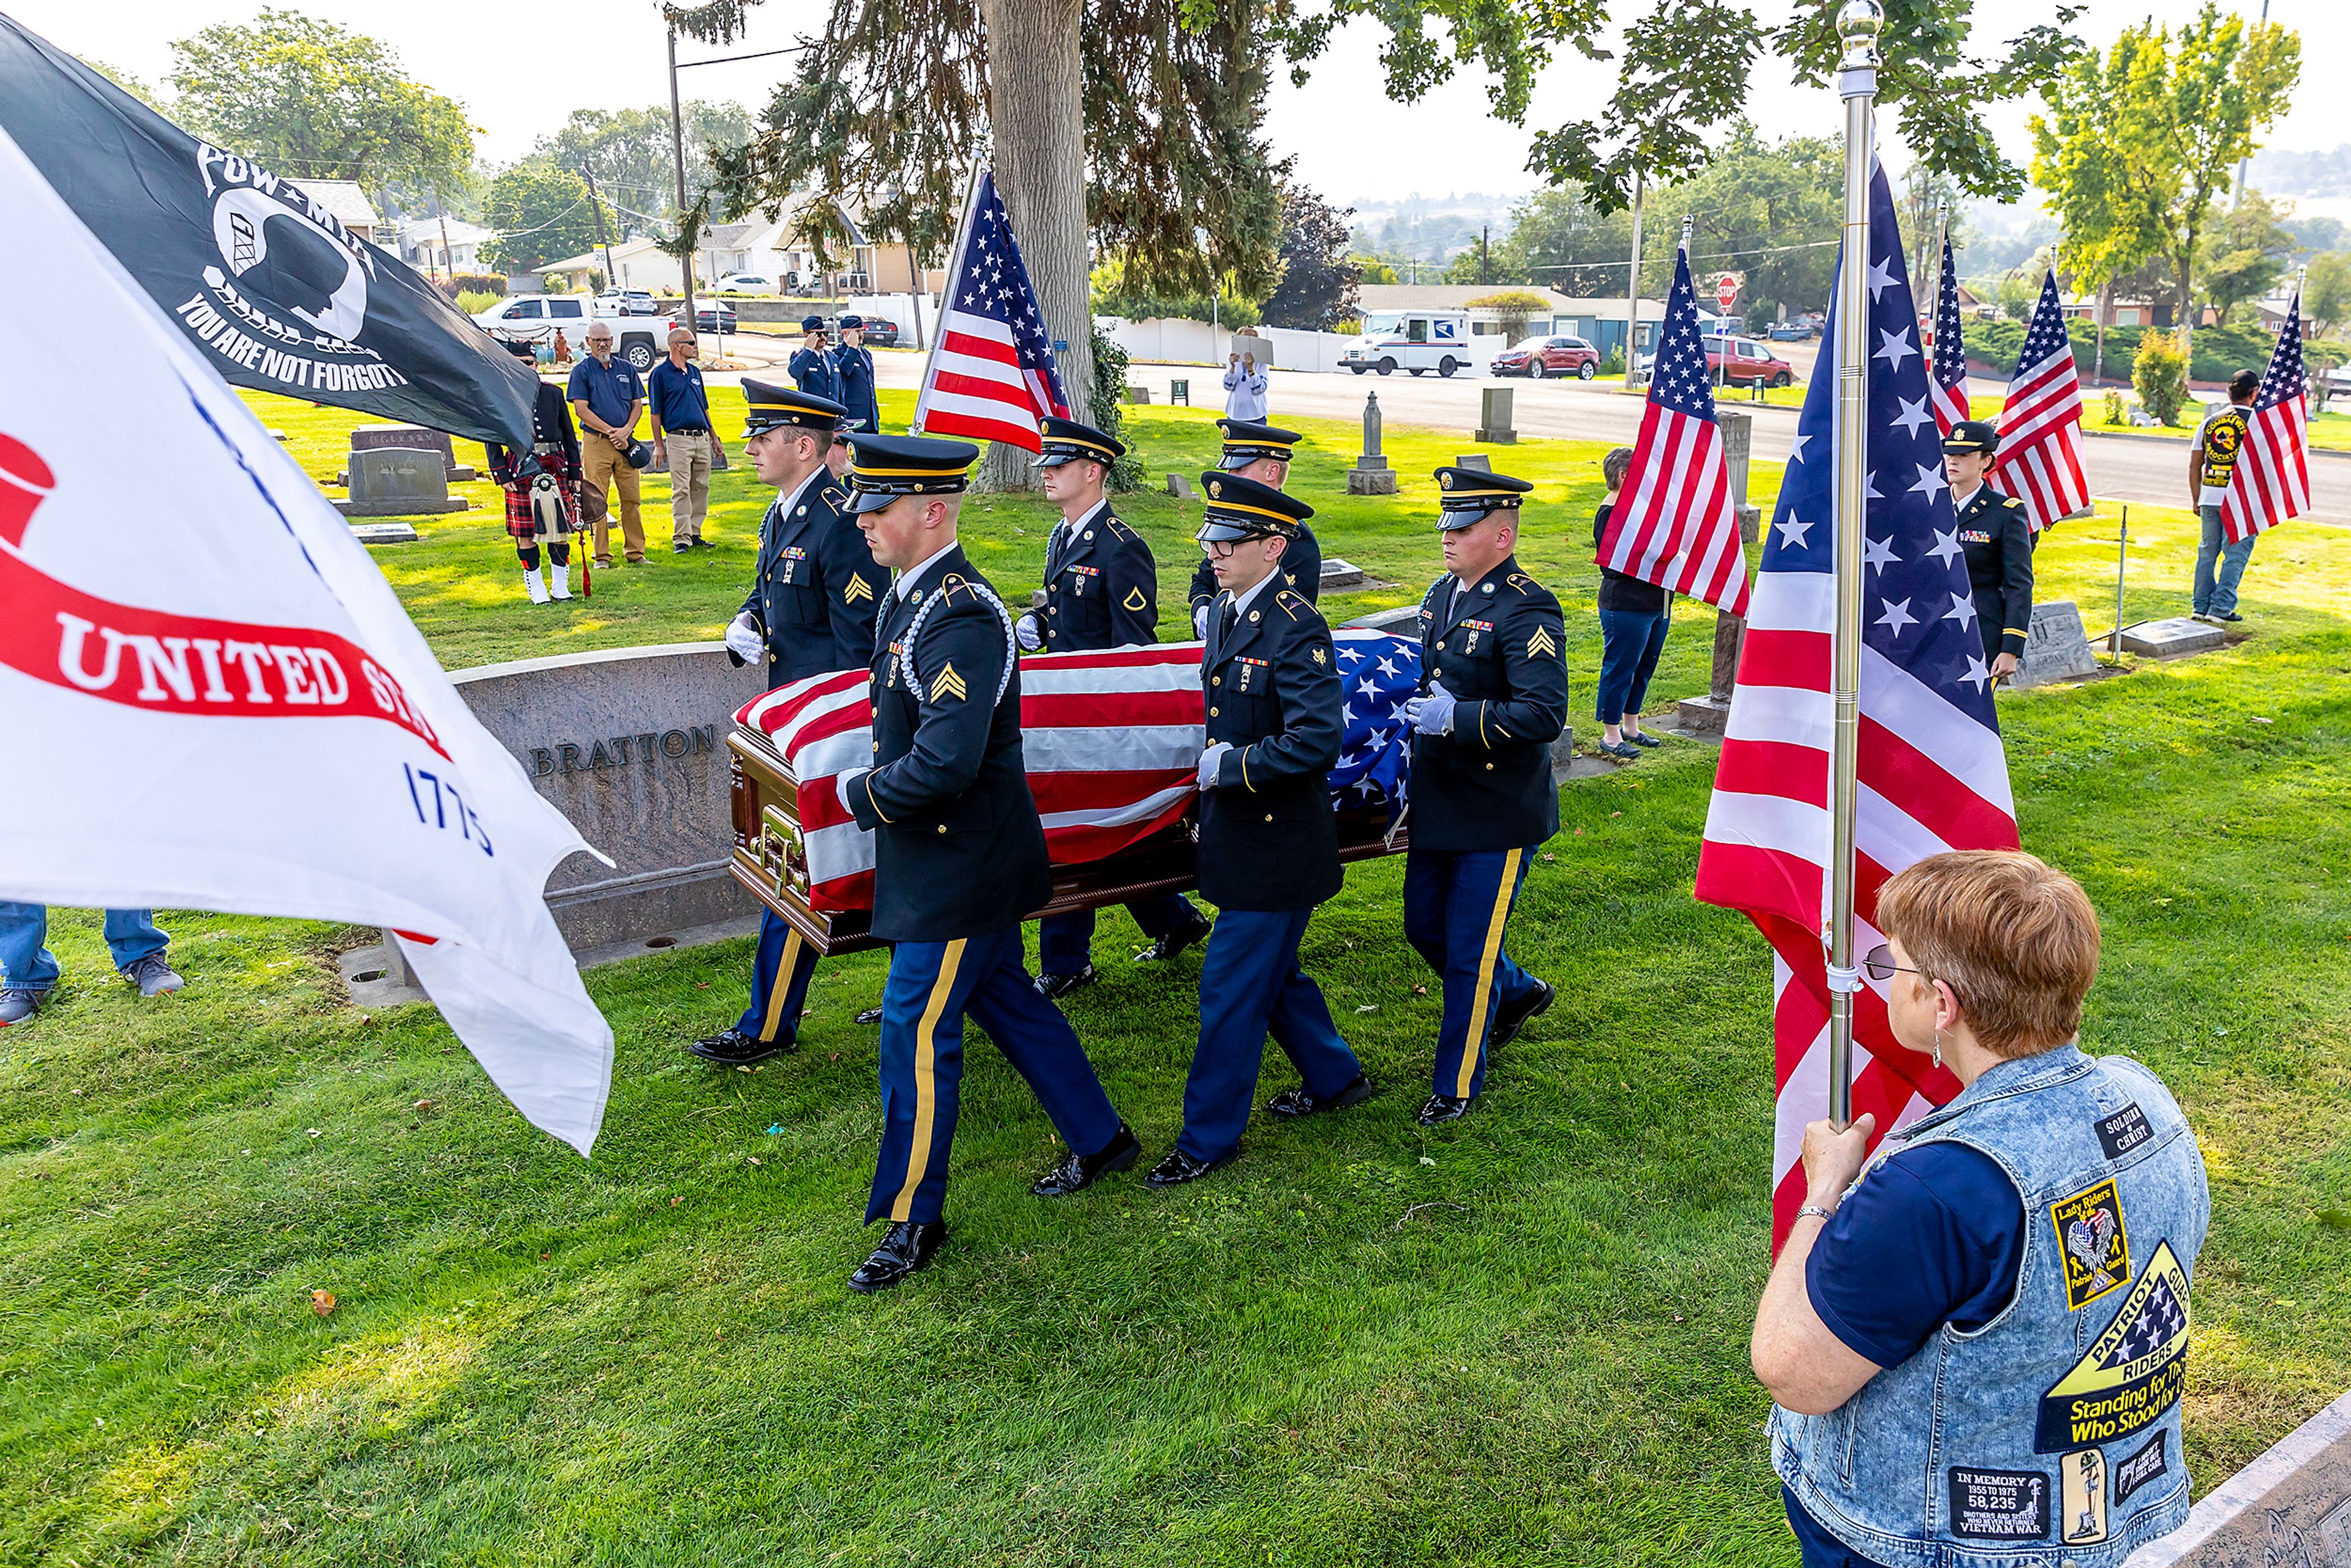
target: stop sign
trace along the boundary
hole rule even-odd
[[[1719,308],[1727,312],[1735,301],[1740,287],[1736,279],[1727,275],[1718,282],[1717,296]]]

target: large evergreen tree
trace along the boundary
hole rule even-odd
[[[1361,270],[1347,259],[1353,209],[1336,210],[1310,188],[1293,185],[1284,192],[1277,283],[1263,303],[1264,319],[1272,326],[1307,330],[1327,330],[1341,319],[1354,313]]]

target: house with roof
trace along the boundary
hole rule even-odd
[[[372,203],[356,182],[346,180],[306,179],[293,182],[305,194],[332,214],[349,232],[371,244],[387,244],[392,237],[389,226],[381,225]],[[384,230],[380,239],[379,227]]]
[[[496,230],[455,218],[425,217],[408,220],[400,225],[396,252],[402,260],[430,273],[473,272],[480,269],[479,250],[496,237]]]

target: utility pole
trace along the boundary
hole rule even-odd
[[[1489,225],[1481,225],[1480,243],[1479,281],[1482,287],[1489,282],[1489,245],[1490,229]]]
[[[1627,323],[1625,348],[1625,384],[1628,390],[1637,388],[1639,382],[1636,366],[1636,348],[1639,308],[1638,284],[1642,250],[1644,178],[1642,172],[1636,169],[1632,214],[1632,256],[1629,272]]]
[[[445,210],[439,195],[436,184],[431,188],[435,206],[441,242],[441,267],[454,277],[454,262],[450,251],[446,231]]]
[[[596,188],[591,167],[583,161],[581,172],[589,189],[600,242],[605,261],[606,288],[618,289],[620,286],[614,268],[602,207]]]
[[[909,240],[905,246],[910,267],[910,308],[914,321],[914,347],[918,351],[925,349],[921,300],[925,289],[924,273],[914,244]]]
[[[676,204],[682,225],[686,219],[687,204],[683,144],[682,114],[677,78],[676,37],[674,27],[667,34],[668,71],[673,117],[673,144],[675,171]],[[691,331],[699,329],[695,311],[693,273],[693,241],[699,236],[681,234],[679,261],[684,306],[684,323]]]

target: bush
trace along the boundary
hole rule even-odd
[[[2132,365],[2132,382],[2143,406],[2165,427],[2177,426],[2188,395],[2186,362],[2172,334],[2151,329],[2142,333]]]
[[[486,294],[495,298],[503,298],[507,292],[506,278],[502,275],[477,273],[456,273],[444,276],[435,280],[435,287],[448,298],[455,302],[461,295],[468,293]]]
[[[485,291],[465,290],[456,293],[454,302],[458,310],[469,316],[475,315],[496,305],[503,296]]]
[[[1094,323],[1091,329],[1094,377],[1088,423],[1115,439],[1123,439],[1123,397],[1130,358],[1126,350]],[[1110,476],[1111,487],[1122,491],[1133,490],[1142,482],[1143,472],[1139,460],[1131,453],[1115,461]]]
[[[2119,426],[2125,423],[2126,416],[2124,402],[2120,392],[2109,388],[2103,395],[2104,423],[2113,426]]]

